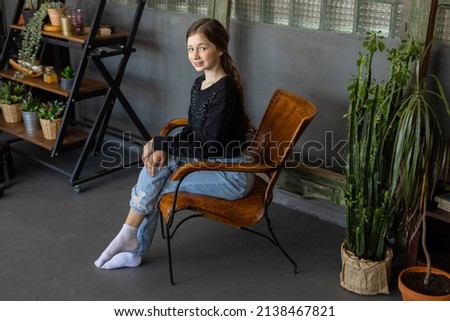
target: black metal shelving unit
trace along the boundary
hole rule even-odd
[[[20,80],[14,77],[15,70],[8,67],[8,59],[17,57],[23,26],[19,24],[20,15],[25,0],[18,0],[12,24],[9,26],[3,49],[0,64],[0,79],[5,80],[12,80],[24,83],[31,88],[57,95],[66,101],[66,106],[62,119],[62,124],[55,141],[46,140],[41,133],[30,133],[25,131],[21,123],[15,124],[6,123],[0,118],[0,130],[17,137],[14,141],[23,140],[37,145],[50,151],[50,158],[58,157],[60,153],[66,150],[80,149],[81,151],[73,170],[69,171],[61,169],[53,165],[48,161],[28,155],[37,161],[68,176],[70,182],[77,192],[81,190],[79,184],[116,171],[124,167],[135,165],[138,161],[128,164],[118,164],[111,168],[103,168],[89,175],[82,176],[82,172],[89,156],[98,156],[106,134],[109,133],[109,122],[117,99],[138,131],[143,142],[152,138],[120,88],[126,67],[132,53],[136,51],[133,45],[146,1],[142,0],[136,1],[136,8],[134,16],[127,32],[118,31],[108,35],[102,35],[98,33],[107,0],[99,1],[88,32],[81,36],[65,36],[60,32],[42,31],[42,43],[39,57],[43,60],[53,47],[69,51],[74,50],[81,51],[81,56],[76,72],[75,82],[71,90],[62,90],[58,84],[50,84],[44,83],[42,78],[36,78],[26,77]],[[79,122],[74,118],[77,102],[99,96],[104,96],[103,103],[94,121],[88,124]],[[92,64],[96,67],[103,79],[101,81],[84,77],[88,64]],[[105,66],[105,61],[113,57],[120,57],[113,73]],[[55,55],[54,60],[65,58]]]

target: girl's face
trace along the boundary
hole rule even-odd
[[[188,57],[196,71],[214,70],[220,67],[220,56],[222,55],[222,51],[218,50],[216,46],[207,39],[203,34],[198,32],[187,38],[187,45]]]

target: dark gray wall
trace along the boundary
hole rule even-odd
[[[318,114],[297,145],[295,151],[302,151],[305,142],[316,141],[316,145],[310,152],[309,160],[318,165],[337,168],[338,164],[332,161],[337,151],[333,146],[346,139],[346,124],[343,117],[347,109],[347,90],[348,80],[356,70],[355,63],[358,52],[361,48],[360,36],[318,31],[311,31],[257,23],[246,23],[232,20],[230,30],[231,39],[230,51],[241,71],[245,90],[246,106],[252,122],[257,125],[273,91],[278,88],[283,88],[310,99],[318,107]],[[192,22],[201,17],[190,15],[156,10],[145,8],[135,44],[137,51],[131,58],[121,88],[152,135],[156,135],[160,127],[172,118],[186,116],[189,100],[189,92],[193,80],[197,75],[188,61],[185,48],[185,31]],[[134,11],[134,7],[108,5],[102,23],[115,25],[117,29],[125,30],[131,21]],[[431,70],[438,74],[450,94],[449,48],[435,45]],[[114,114],[113,125],[128,129],[134,129],[118,104]],[[80,116],[93,116],[101,103],[101,99],[93,99],[80,107]],[[92,16],[96,1],[86,0],[71,3],[81,3],[81,7],[87,11],[87,21]],[[8,18],[13,13],[13,1],[8,1],[5,5]],[[380,66],[376,73],[380,78],[386,73],[385,66]],[[396,46],[397,40],[386,40],[388,45]],[[117,59],[108,64],[114,70]],[[75,54],[71,57],[76,62],[77,58]],[[95,70],[90,70],[91,74],[95,76]]]

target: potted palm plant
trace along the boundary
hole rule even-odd
[[[411,46],[416,57],[415,64],[412,75],[413,83],[398,111],[398,126],[395,135],[393,154],[393,177],[391,189],[398,191],[403,220],[402,225],[406,242],[411,242],[422,227],[422,246],[426,259],[426,267],[410,267],[401,272],[398,279],[399,288],[405,300],[450,300],[450,274],[432,267],[431,260],[426,244],[426,213],[428,206],[428,202],[432,197],[440,175],[448,165],[448,147],[443,122],[444,117],[449,117],[450,113],[449,104],[440,81],[436,76],[421,77],[420,71],[424,56],[429,49],[413,41]],[[430,79],[434,81],[435,90],[430,89]],[[438,107],[442,107],[443,111],[441,113]]]
[[[398,213],[398,204],[395,195],[396,191],[392,189],[391,160],[387,155],[392,155],[392,144],[396,126],[397,111],[402,100],[410,78],[409,70],[414,57],[409,44],[404,42],[396,49],[386,49],[382,36],[377,33],[368,33],[362,42],[366,52],[361,53],[357,62],[357,74],[351,80],[351,84],[348,89],[350,103],[347,115],[348,139],[347,166],[345,170],[346,183],[344,188],[347,211],[345,237],[341,249],[342,267],[340,275],[340,283],[342,287],[355,293],[367,295],[388,294],[393,254],[388,238],[390,231],[395,229]],[[374,57],[379,52],[386,53],[389,69],[387,81],[376,81],[372,75]]]
[[[61,125],[61,118],[64,110],[65,104],[57,100],[52,100],[54,101],[49,101],[42,103],[38,111],[40,124],[43,132],[44,138],[50,140],[55,140],[58,132]]]
[[[25,95],[21,102],[20,107],[25,128],[28,131],[32,131],[39,130],[40,128],[39,118],[38,111],[40,107],[40,102],[39,98],[35,96],[29,90]]]
[[[20,111],[20,103],[23,97],[25,92],[23,84],[13,81],[5,81],[0,91],[0,103],[5,122],[10,123],[16,123],[21,122],[22,119]]]

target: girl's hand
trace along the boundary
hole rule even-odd
[[[148,168],[147,165],[148,160],[149,156],[153,153],[153,139],[149,141],[144,145],[143,150],[141,157],[141,159],[144,164],[144,166]]]
[[[146,168],[150,171],[150,175],[153,176],[155,175],[155,170],[156,170],[160,171],[167,161],[167,154],[169,154],[165,151],[154,151],[151,155],[151,156],[147,158],[148,166],[146,164]]]

